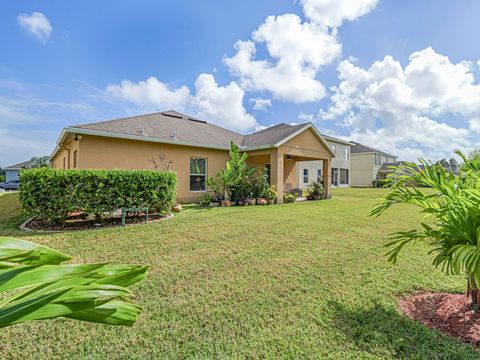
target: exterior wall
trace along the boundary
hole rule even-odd
[[[375,177],[374,172],[374,155],[371,153],[367,153],[363,154],[351,154],[351,187],[371,187],[373,181]]]
[[[351,182],[351,160],[347,158],[345,149],[350,149],[351,146],[327,140],[327,142],[330,146],[334,144],[336,148],[335,157],[331,161],[331,168],[337,168],[339,176],[338,179],[338,187],[349,187]],[[317,180],[317,171],[323,169],[323,161],[316,160],[318,161],[308,161],[298,162],[297,167],[297,174],[298,187],[303,189],[307,188],[310,183]],[[348,169],[349,179],[348,184],[340,185],[340,169]],[[304,183],[303,179],[304,169],[308,169],[309,180],[308,183]]]
[[[220,169],[224,167],[229,157],[228,151],[155,143],[91,136],[83,136],[79,141],[78,162],[78,169],[111,169],[115,168],[130,169],[154,169],[154,164],[148,159],[157,158],[160,152],[164,152],[168,160],[173,162],[173,169],[177,174],[177,199],[182,202],[190,202],[206,191],[190,191],[190,157],[207,158],[207,177],[217,174]],[[58,164],[57,168],[63,168],[63,158],[68,154],[63,149],[51,162]]]
[[[382,175],[378,173],[379,170],[384,163],[397,161],[395,157],[391,157],[380,154],[380,164],[375,164],[375,153],[359,153],[355,154],[351,154],[351,187],[373,187],[372,182],[375,180],[379,180],[384,179]]]
[[[77,168],[79,167],[80,161],[80,143],[82,142],[82,138],[77,141],[72,138],[74,137],[68,137],[65,142],[55,156],[51,161],[51,167],[58,169],[74,169],[74,152],[77,151]],[[64,164],[64,158],[65,160],[65,167]]]
[[[14,180],[18,180],[19,178],[19,170],[10,170],[6,169],[5,172],[5,180],[6,182]]]

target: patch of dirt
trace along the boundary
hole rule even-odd
[[[24,227],[26,230],[45,231],[56,231],[83,230],[121,226],[121,217],[113,216],[109,218],[102,219],[101,223],[99,225],[95,219],[88,218],[86,219],[77,214],[72,214],[67,220],[64,228],[59,225],[51,224],[44,221],[38,218],[34,218],[25,223]],[[126,219],[126,226],[130,225],[145,224],[145,213],[135,216],[128,216]],[[171,214],[149,214],[149,223],[168,219],[174,216]]]
[[[476,347],[480,347],[480,314],[473,311],[470,298],[464,294],[438,293],[425,292],[423,293],[417,293],[402,297],[399,302],[398,306],[407,316],[414,320],[418,321],[427,326],[438,330],[463,342],[468,343]]]

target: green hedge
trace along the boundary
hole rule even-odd
[[[23,170],[20,174],[20,181],[19,194],[22,207],[30,216],[37,216],[46,220],[64,225],[67,215],[74,211],[80,211],[88,215],[95,215],[98,220],[105,216],[109,216],[112,212],[124,207],[146,207],[155,212],[169,212],[175,202],[176,196],[176,175],[172,172],[163,172],[147,170],[59,170],[48,168],[37,168],[39,169]]]

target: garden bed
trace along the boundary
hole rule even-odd
[[[409,317],[429,327],[440,331],[465,343],[468,343],[476,347],[480,347],[480,314],[473,312],[470,298],[464,294],[438,293],[425,292],[412,294],[401,298],[399,302],[399,308]]]
[[[68,218],[64,227],[54,224],[49,223],[40,218],[34,217],[21,224],[20,229],[28,231],[73,231],[101,228],[106,228],[122,226],[122,221],[121,216],[114,216],[107,218],[105,218],[99,223],[93,218],[84,219],[75,214]],[[126,226],[144,224],[146,223],[145,213],[142,213],[135,216],[126,217],[125,222]],[[173,214],[149,214],[148,222],[156,222],[172,218]]]

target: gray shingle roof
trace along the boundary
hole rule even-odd
[[[32,164],[31,161],[27,161],[25,162],[24,162],[8,166],[3,169],[5,170],[18,170],[31,168]]]
[[[351,147],[351,152],[352,154],[357,153],[376,153],[388,156],[388,157],[392,157],[397,158],[397,156],[390,154],[380,150],[375,149],[359,143],[357,142],[351,142],[355,145]]]
[[[251,147],[256,147],[260,146],[273,145],[294,134],[295,132],[308,125],[309,124],[290,125],[282,123],[276,125],[249,135],[245,135],[242,142],[242,146]]]
[[[231,140],[238,145],[242,145],[243,135],[206,122],[175,111],[163,112],[99,122],[81,125],[72,126],[69,128],[75,128],[130,135],[141,136],[171,141],[174,140],[200,145],[208,145],[228,148]]]

